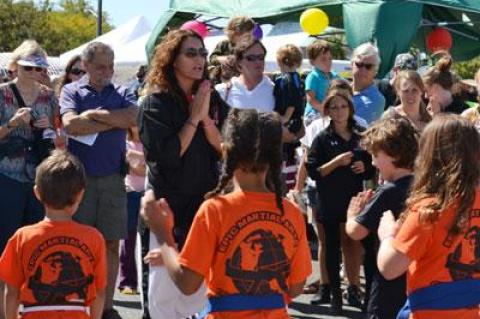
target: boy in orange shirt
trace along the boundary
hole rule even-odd
[[[52,155],[43,161],[37,168],[34,190],[36,196],[45,205],[46,215],[44,220],[36,224],[21,228],[11,237],[0,259],[0,279],[6,283],[5,318],[10,319],[25,318],[29,319],[40,318],[67,318],[82,319],[87,318],[100,319],[102,314],[106,282],[106,258],[105,243],[101,234],[95,228],[77,223],[71,220],[84,194],[85,184],[84,168],[78,159],[64,151],[54,151]]]

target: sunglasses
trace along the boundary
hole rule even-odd
[[[70,70],[70,73],[74,75],[82,75],[86,74],[86,71],[82,70],[83,69],[74,68]]]
[[[39,73],[44,71],[45,69],[41,67],[24,66],[22,66],[22,67],[25,71],[30,72],[34,70]]]
[[[10,75],[10,76],[14,74],[15,73],[17,72],[13,70],[7,70],[8,75]]]
[[[366,70],[370,70],[374,68],[375,66],[376,68],[376,65],[371,63],[354,62],[357,68],[365,68]]]
[[[208,50],[204,48],[197,48],[199,49],[193,48],[188,48],[182,52],[186,57],[191,58],[195,58],[199,56],[202,58],[206,58],[208,55]]]
[[[256,54],[252,54],[244,56],[245,60],[249,61],[247,62],[264,61],[265,59],[265,54],[260,54],[254,55]]]

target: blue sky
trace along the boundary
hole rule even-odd
[[[157,21],[162,11],[166,10],[169,0],[102,0],[103,11],[109,12],[110,21],[113,25],[118,26],[132,18],[139,15],[145,16],[151,25],[153,27]],[[90,2],[96,9],[97,5],[96,0],[91,0]]]

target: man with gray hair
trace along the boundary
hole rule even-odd
[[[113,297],[119,264],[119,240],[127,236],[127,227],[126,195],[124,183],[124,178],[126,171],[125,159],[126,147],[126,128],[136,125],[136,118],[137,108],[135,95],[126,88],[117,86],[111,83],[114,70],[114,52],[110,47],[100,42],[93,42],[88,45],[82,54],[82,60],[87,74],[79,80],[64,86],[60,96],[60,110],[64,127],[69,137],[68,144],[68,150],[79,158],[85,167],[87,178],[85,194],[77,212],[74,216],[74,220],[97,228],[105,238],[107,246],[107,285],[104,310],[102,318],[107,319],[122,318],[113,308]]]
[[[385,99],[378,89],[374,82],[380,63],[379,53],[377,47],[370,43],[364,43],[357,47],[353,52],[351,64],[352,68],[353,86],[354,95],[353,97],[356,115],[366,120],[368,124],[380,118],[383,114],[385,103]]]

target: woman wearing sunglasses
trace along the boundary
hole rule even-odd
[[[148,189],[153,189],[156,198],[165,197],[175,214],[174,227],[174,234],[176,242],[181,248],[192,223],[195,213],[204,199],[204,195],[216,186],[219,174],[218,163],[220,156],[220,129],[228,113],[229,108],[212,88],[207,76],[207,53],[202,38],[192,30],[175,30],[168,33],[157,47],[147,76],[145,89],[146,95],[140,105],[139,118],[139,128],[140,138],[144,146],[144,152],[148,170]],[[150,309],[155,302],[156,307],[174,309],[175,302],[160,304],[158,300],[150,300]]]
[[[260,41],[253,38],[249,38],[237,44],[234,50],[235,59],[237,68],[240,74],[238,77],[233,77],[230,82],[219,84],[215,87],[221,96],[227,103],[233,107],[242,109],[247,108],[253,108],[261,112],[270,112],[274,110],[275,102],[273,92],[274,84],[264,73],[266,49]]]
[[[59,78],[58,83],[56,87],[56,92],[58,98],[64,85],[74,82],[80,79],[86,73],[84,69],[81,61],[81,57],[78,55],[76,55],[70,59],[67,64],[65,69],[65,73]]]
[[[0,253],[2,252],[8,240],[19,227],[40,221],[44,215],[43,207],[37,200],[33,193],[33,182],[36,167],[40,159],[34,151],[36,145],[34,137],[38,131],[42,131],[44,139],[52,131],[54,114],[58,109],[57,100],[53,91],[47,87],[40,84],[41,74],[48,66],[45,52],[35,40],[26,40],[13,52],[10,64],[17,72],[17,77],[12,81],[0,85],[0,225]],[[0,293],[3,293],[3,283],[0,287]]]

